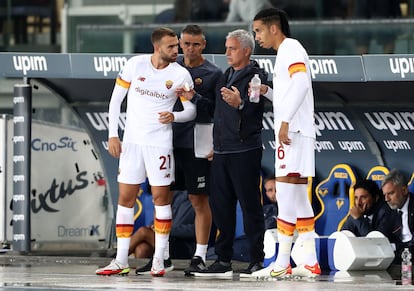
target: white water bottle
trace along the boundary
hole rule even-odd
[[[412,263],[411,258],[412,256],[410,251],[409,248],[405,248],[402,253],[401,256],[402,260],[401,265],[401,280],[403,285],[411,285],[412,283]]]
[[[255,103],[259,103],[260,101],[260,95],[261,79],[260,79],[258,74],[255,74],[253,78],[251,80],[251,89],[249,99],[249,101]]]

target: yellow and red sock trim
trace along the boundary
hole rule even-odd
[[[306,218],[298,218],[297,221],[296,228],[298,232],[298,233],[302,233],[314,231],[315,223],[314,217],[310,217]]]
[[[172,219],[159,219],[155,218],[154,223],[154,231],[159,234],[169,234],[172,226]]]
[[[131,237],[133,230],[133,224],[116,224],[116,237],[119,238],[127,238]]]
[[[293,236],[295,228],[295,224],[285,221],[279,218],[277,220],[277,227],[278,231],[284,235],[289,236]]]

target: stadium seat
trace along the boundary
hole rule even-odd
[[[315,189],[315,194],[321,205],[321,210],[315,217],[315,230],[320,236],[329,235],[336,231],[341,227],[347,216],[349,210],[354,203],[354,192],[353,187],[356,181],[356,175],[353,169],[348,164],[338,164],[333,167],[328,177],[317,185]]]
[[[235,239],[242,237],[244,234],[245,236],[243,221],[243,216],[241,207],[239,202],[237,202],[236,211],[236,222],[235,235]]]
[[[313,185],[314,181],[313,177],[308,177],[308,182],[307,186],[308,198],[311,204],[312,204],[313,197],[312,196]]]
[[[152,225],[154,218],[154,206],[152,198],[152,194],[150,193],[148,181],[144,182],[146,183],[141,184],[141,188],[139,194],[137,195],[135,207],[134,218],[134,231],[136,231],[139,227]]]
[[[408,183],[408,189],[410,193],[414,193],[414,172],[413,172],[410,179]]]
[[[378,186],[381,190],[381,184],[384,178],[389,172],[388,168],[387,168],[384,166],[373,166],[375,167],[371,168],[367,175],[366,179],[371,180],[372,180],[377,183]]]

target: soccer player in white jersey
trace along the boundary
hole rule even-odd
[[[154,49],[153,54],[136,56],[129,59],[118,76],[112,94],[109,106],[109,129],[108,150],[111,155],[119,159],[119,171],[118,175],[119,193],[116,217],[117,257],[107,266],[96,270],[97,275],[128,274],[130,269],[128,263],[128,251],[134,223],[134,203],[141,184],[148,177],[155,207],[154,229],[155,233],[155,249],[151,272],[152,276],[161,276],[165,275],[164,262],[164,253],[168,240],[172,222],[170,185],[174,180],[174,163],[172,147],[172,122],[184,122],[194,119],[196,112],[195,106],[185,98],[181,98],[184,110],[180,112],[172,112],[177,96],[176,91],[182,91],[182,87],[193,86],[193,82],[191,76],[187,70],[175,62],[178,55],[178,38],[174,31],[168,28],[159,28],[152,31],[151,39]],[[127,93],[126,122],[122,145],[118,134],[118,125],[121,105]]]
[[[315,173],[315,164],[314,143],[316,138],[314,124],[314,102],[308,54],[302,45],[295,39],[291,38],[288,20],[285,12],[275,8],[261,10],[254,18],[253,25],[256,40],[262,48],[272,48],[277,51],[273,79],[273,89],[262,84],[261,93],[269,98],[273,93],[274,126],[277,149],[275,155],[276,192],[279,210],[277,221],[279,248],[276,260],[267,268],[257,271],[257,277],[268,276],[281,278],[293,275],[314,277],[322,273],[316,256],[315,243],[314,214],[308,196],[307,189],[308,177],[313,177]],[[290,262],[291,248],[294,230],[297,230],[299,237],[303,242],[303,262],[298,263],[296,268],[291,269]]]

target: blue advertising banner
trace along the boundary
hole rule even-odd
[[[390,169],[395,168],[405,170],[406,174],[409,175],[414,171],[413,162],[413,156],[414,141],[413,137],[414,129],[414,108],[401,107],[397,106],[396,107],[382,108],[366,108],[358,110],[358,115],[366,128],[372,136],[379,148],[385,163]]]

